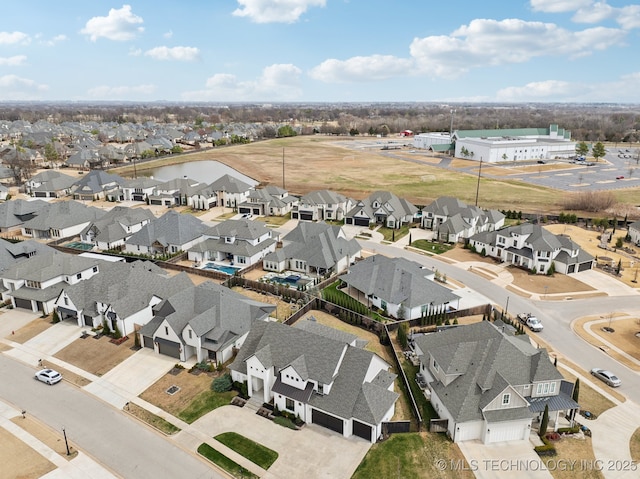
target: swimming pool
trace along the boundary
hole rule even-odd
[[[283,284],[295,286],[301,278],[301,276],[297,275],[290,275],[286,277],[283,277],[275,276],[271,278],[272,281]]]
[[[215,264],[215,263],[208,262],[205,266],[202,267],[202,269],[206,269],[218,271],[222,272],[228,275],[233,275],[242,268],[229,266]]]
[[[80,249],[86,251],[93,249],[94,245],[90,243],[85,243],[77,241],[73,242],[63,245],[70,248]]]

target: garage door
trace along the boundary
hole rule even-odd
[[[343,433],[343,427],[344,425],[342,419],[330,415],[318,410],[314,409],[312,411],[312,423],[317,424],[332,430],[341,434]]]
[[[168,356],[178,359],[180,359],[180,344],[159,338],[156,338],[159,348],[159,353]]]
[[[487,443],[493,443],[507,441],[522,440],[528,437],[528,429],[525,424],[518,422],[511,422],[513,423],[495,424],[496,423],[490,425],[490,432],[487,438]]]
[[[589,270],[592,268],[592,263],[590,262],[587,262],[580,264],[578,270],[579,272]]]
[[[251,208],[247,207],[239,207],[239,213],[242,214],[246,214],[251,213]]]
[[[369,219],[367,218],[353,218],[355,226],[369,226]]]
[[[25,309],[32,310],[32,305],[30,300],[18,298],[15,298],[16,307]]]
[[[313,214],[311,213],[300,213],[300,220],[307,221],[312,221],[313,219]]]
[[[46,197],[47,195],[47,193],[45,192],[35,192],[34,195],[36,197]]]
[[[143,339],[143,346],[146,348],[154,349],[154,344],[153,339],[152,337],[144,336]]]
[[[355,420],[353,420],[353,434],[357,436],[367,440],[367,441],[371,441],[372,433],[372,427],[368,425]]]

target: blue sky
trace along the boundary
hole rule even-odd
[[[5,0],[0,15],[0,100],[93,101],[97,100],[252,102],[607,102],[640,103],[640,5],[627,0],[489,0],[413,0],[183,0],[177,1],[133,0],[122,3],[102,0],[26,0]]]

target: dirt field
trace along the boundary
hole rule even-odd
[[[291,193],[301,195],[315,190],[330,189],[357,199],[363,198],[373,191],[381,189],[389,190],[417,205],[424,205],[443,195],[454,196],[470,203],[475,197],[477,177],[473,172],[469,173],[442,169],[434,165],[439,160],[422,155],[407,154],[402,150],[393,150],[392,154],[375,148],[363,149],[355,138],[315,136],[303,136],[265,141],[225,148],[210,150],[180,157],[146,163],[137,167],[139,174],[143,168],[151,168],[160,164],[206,160],[215,160],[232,167],[264,184],[282,185],[283,169],[283,148],[285,155],[285,186]],[[506,202],[517,201],[523,210],[551,212],[558,210],[564,193],[518,182],[495,180],[484,178],[481,181],[482,207],[502,208]],[[132,174],[132,167],[125,167],[110,171],[126,176]],[[370,171],[371,175],[363,175],[363,171]]]
[[[613,318],[611,322],[611,326],[615,331],[611,333],[602,330],[603,327],[610,326],[608,322],[595,325],[591,325],[590,330],[608,342],[610,342],[636,359],[640,361],[640,337],[635,335],[640,333],[640,322],[639,318]],[[640,370],[636,365],[635,370]]]
[[[12,422],[19,426],[30,434],[35,437],[57,453],[62,457],[68,460],[72,459],[77,455],[77,451],[70,441],[68,439],[70,453],[67,457],[66,448],[62,431],[56,431],[38,421],[33,419],[27,414],[24,419],[20,416],[12,418]]]
[[[99,376],[104,374],[130,356],[135,353],[131,349],[134,345],[134,340],[132,336],[126,341],[119,345],[112,344],[109,337],[103,336],[97,340],[91,336],[84,339],[78,339],[55,354],[54,357],[79,367],[86,371]]]
[[[564,463],[568,465],[575,460],[582,460],[595,462],[595,457],[593,451],[591,438],[587,437],[580,439],[567,436],[562,438],[560,441],[554,443],[558,455],[551,461],[547,464],[555,465]],[[578,461],[573,469],[569,467],[563,468],[550,468],[554,479],[600,479],[604,477],[601,471],[597,470],[588,470],[580,466]]]
[[[176,416],[190,404],[194,397],[201,392],[209,389],[213,379],[209,374],[203,373],[197,375],[189,373],[188,370],[181,370],[176,376],[169,372],[141,394],[141,398]],[[166,392],[170,387],[174,385],[180,388],[175,394],[171,395]]]
[[[278,297],[270,295],[266,295],[250,290],[245,289],[241,287],[233,287],[232,289],[256,301],[276,305],[276,309],[270,316],[275,318],[280,321],[281,321],[287,318],[298,309],[296,304],[287,302],[282,300]]]
[[[2,478],[13,479],[36,479],[51,471],[55,470],[56,466],[31,448],[26,444],[4,429],[0,428],[0,461],[2,471],[0,475]]]
[[[48,316],[45,318],[38,318],[32,321],[17,331],[13,335],[7,336],[7,338],[18,343],[23,343],[31,339],[47,329],[53,325],[51,322],[51,318]]]

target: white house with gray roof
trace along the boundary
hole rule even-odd
[[[247,382],[249,396],[258,398],[263,402],[273,402],[278,409],[298,416],[305,422],[321,425],[346,437],[359,436],[370,442],[375,442],[382,434],[382,423],[392,418],[399,395],[394,390],[394,382],[396,375],[389,372],[390,366],[381,357],[360,347],[357,337],[307,320],[302,320],[294,327],[275,322],[255,322],[248,336],[230,367],[233,381]]]
[[[423,209],[421,223],[422,227],[436,232],[436,240],[444,242],[455,243],[481,232],[498,230],[504,226],[505,215],[496,210],[485,210],[476,206],[468,205],[455,197],[440,197]]]
[[[40,311],[46,314],[52,313],[55,300],[64,286],[74,284],[92,277],[97,274],[105,263],[98,259],[63,253],[56,250],[40,252],[26,261],[21,261],[1,273],[1,277],[3,290],[2,295],[3,300],[11,299],[13,307],[27,309],[34,312]]]
[[[522,267],[540,274],[547,274],[552,264],[556,273],[569,274],[592,269],[595,261],[594,257],[565,235],[555,235],[539,225],[526,223],[520,225],[504,228],[498,231],[479,233],[469,238],[469,244],[474,247],[476,252],[485,254],[507,263]]]
[[[400,198],[388,191],[377,191],[370,194],[366,199],[358,201],[352,209],[345,214],[345,224],[357,226],[367,226],[379,224],[389,228],[397,229],[406,224],[411,224],[417,220],[418,208],[408,201]]]
[[[132,208],[117,206],[110,210],[102,217],[90,223],[80,234],[80,241],[93,244],[97,249],[104,250],[117,249],[123,247],[126,240],[145,226],[155,220],[156,218],[151,211],[145,208]]]
[[[264,188],[257,189],[249,191],[248,200],[238,206],[238,212],[242,214],[247,214],[267,216],[283,216],[290,212],[295,204],[298,202],[298,198],[289,195],[288,191],[273,185],[269,185]]]
[[[27,201],[19,198],[11,201],[0,203],[0,233],[15,232],[20,232],[22,225],[27,221],[35,217],[40,210],[47,207],[48,203],[42,200],[37,200]]]
[[[27,194],[37,198],[58,198],[70,195],[72,186],[77,182],[77,178],[62,173],[57,170],[48,169],[41,172],[33,176],[25,182],[25,189]]]
[[[139,177],[141,178],[129,179],[125,179],[125,184],[121,187],[123,194],[124,201],[146,201],[153,193],[156,187],[160,185],[162,182],[153,178]]]
[[[91,170],[74,184],[72,188],[73,199],[89,201],[104,199],[110,194],[125,185],[126,181],[118,175],[108,173],[101,170]],[[120,200],[119,196],[117,199]]]
[[[567,382],[553,365],[546,349],[533,347],[527,335],[515,335],[512,329],[500,322],[481,321],[477,323],[414,337],[415,349],[420,359],[420,373],[427,384],[431,403],[441,419],[447,420],[447,433],[454,442],[479,440],[486,444],[500,442],[528,439],[532,429],[540,419],[547,404],[549,410],[550,424],[557,431],[561,416],[579,407],[572,398],[573,384]]]
[[[269,316],[275,309],[275,305],[255,301],[226,287],[207,281],[199,285],[190,287],[168,297],[154,307],[154,318],[140,330],[141,344],[159,353],[184,361],[195,355],[198,362],[209,361],[216,363],[223,363],[231,358],[234,350],[242,346],[253,324],[259,322],[268,321]]]
[[[351,210],[355,204],[355,200],[349,198],[336,192],[328,190],[317,190],[309,193],[301,197],[297,205],[294,205],[291,214],[292,219],[297,219],[303,221],[308,221],[331,220],[342,221],[347,211]]]
[[[435,272],[415,262],[402,258],[391,258],[380,255],[374,255],[356,263],[350,267],[347,274],[340,276],[340,280],[347,285],[346,292],[368,306],[385,310],[390,316],[400,319],[417,319],[436,310],[443,310],[458,309],[460,297],[447,288],[434,281]]]
[[[264,223],[245,219],[238,220],[227,220],[209,228],[203,232],[202,240],[188,250],[188,257],[191,262],[202,263],[207,261],[224,262],[229,262],[233,265],[244,267],[257,263],[270,253],[275,251],[279,236],[275,230],[267,227]]]
[[[206,239],[203,235],[208,227],[200,219],[188,214],[183,214],[170,210],[159,218],[144,226],[125,241],[125,252],[138,254],[157,255],[175,254],[181,251],[186,251],[196,244]]]
[[[73,237],[79,235],[88,224],[104,216],[105,211],[101,209],[89,206],[77,201],[70,200],[51,203],[39,210],[35,216],[24,223],[21,228],[23,236],[30,237],[37,239],[57,239]]]
[[[15,243],[0,238],[0,273],[17,263],[32,257],[41,252],[49,252],[54,251],[52,247],[34,240],[28,240]]]
[[[179,205],[190,205],[190,198],[207,185],[198,181],[185,176],[182,178],[176,178],[160,184],[155,187],[152,194],[149,197],[149,204],[152,205],[174,206]]]
[[[210,188],[216,193],[218,200],[218,205],[230,208],[235,208],[248,200],[250,191],[254,190],[254,186],[247,183],[235,177],[228,174],[226,174],[211,183]]]
[[[132,263],[117,262],[103,265],[100,272],[86,281],[64,286],[55,301],[55,306],[61,320],[72,320],[80,326],[98,327],[106,322],[111,331],[117,330],[124,336],[132,334],[153,318],[153,306],[172,295],[193,285],[186,273],[170,276],[163,270],[151,262],[137,261]]]
[[[640,245],[640,221],[637,221],[630,224],[629,224],[628,228],[628,232],[631,242],[637,245]]]
[[[283,247],[265,256],[263,260],[263,270],[281,272],[287,270],[296,271],[311,275],[323,276],[333,274],[340,274],[361,257],[361,248],[356,239],[349,240],[340,226],[328,225],[322,221],[317,223],[307,222],[299,222],[297,226],[283,238]]]

